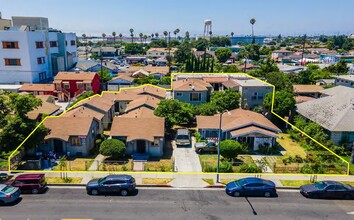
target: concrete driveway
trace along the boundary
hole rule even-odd
[[[186,147],[177,147],[175,141],[172,141],[173,151],[173,155],[175,162],[175,171],[178,172],[202,172],[202,168],[199,160],[198,153],[197,155],[194,148],[194,144],[195,142],[193,137],[192,139],[192,146]]]

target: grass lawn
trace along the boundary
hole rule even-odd
[[[100,163],[99,170],[100,171],[132,171],[133,169],[133,163],[132,159],[130,159],[126,162],[118,161],[107,161],[104,163]]]
[[[91,165],[93,163],[94,159],[81,158],[77,158],[73,160],[68,160],[66,163],[66,170],[71,171],[84,171],[88,169]],[[56,171],[60,171],[60,166],[58,165],[54,167],[55,172]]]
[[[298,142],[294,141],[291,139],[289,134],[287,134],[281,133],[283,134],[278,134],[279,138],[278,137],[277,141],[286,151],[285,157],[290,157],[288,156],[294,157],[297,155],[298,155],[303,158],[306,157],[306,151],[300,145]]]
[[[225,185],[230,182],[236,181],[238,179],[220,179],[220,182]]]
[[[142,180],[142,184],[167,184],[173,180],[173,178],[143,178]]]
[[[150,171],[165,172],[169,172],[173,171],[173,160],[172,158],[170,159],[161,159],[157,161],[149,161],[145,163],[144,164],[144,171]]]
[[[8,161],[4,160],[5,161],[1,160],[0,163],[0,170],[7,170]]]
[[[214,185],[215,183],[214,184],[214,179],[210,178],[203,178],[202,180],[210,185]]]
[[[354,175],[354,164],[350,164],[349,169],[350,171],[350,175]],[[343,156],[343,160],[344,159],[350,163],[350,156]]]
[[[67,183],[76,184],[80,184],[83,178],[79,177],[68,177],[66,180],[59,177],[46,177],[46,180],[48,184],[62,184]]]
[[[215,167],[217,166],[217,155],[215,154],[201,154],[203,155],[199,155],[199,159],[202,166],[203,168],[207,163],[207,165]],[[254,162],[251,156],[238,156],[236,160],[233,162],[237,162],[233,165],[233,170],[234,172],[238,172],[238,166],[244,163],[245,164],[254,164]],[[221,159],[222,161],[222,157],[221,155]],[[206,172],[208,171],[203,171]]]
[[[312,183],[308,180],[280,180],[280,181],[283,185],[284,186],[289,186],[300,187],[301,185],[310,184]],[[354,186],[354,182],[348,181],[341,181],[342,183],[347,184],[353,186]]]

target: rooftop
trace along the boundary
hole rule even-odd
[[[32,84],[27,83],[23,84],[19,90],[20,92],[29,91],[54,91],[55,89],[55,85],[53,84]]]
[[[323,87],[319,85],[293,85],[294,94],[295,93],[317,93],[323,90]]]

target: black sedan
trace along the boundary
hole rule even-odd
[[[320,181],[322,182],[317,182],[313,184],[309,184],[301,186],[300,189],[300,193],[304,196],[310,198],[316,199],[323,198],[344,199],[353,199],[354,197],[354,189],[352,186],[335,181]]]
[[[236,181],[230,182],[226,185],[225,192],[229,195],[237,197],[244,196],[262,196],[266,197],[277,196],[275,183],[271,181],[258,178],[248,177],[250,178],[244,178]]]

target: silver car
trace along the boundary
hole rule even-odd
[[[11,203],[15,201],[20,198],[20,193],[21,193],[19,188],[2,184],[0,184],[0,205],[2,205],[7,203]]]

